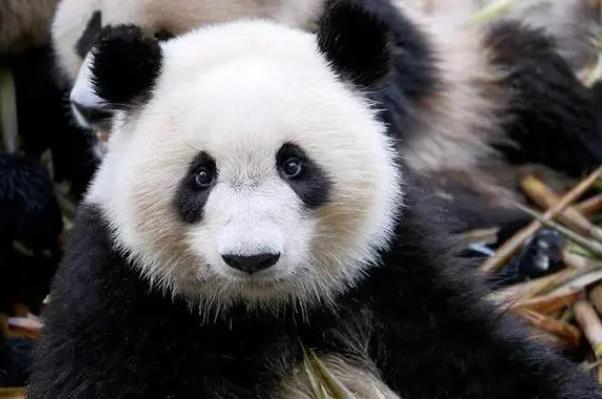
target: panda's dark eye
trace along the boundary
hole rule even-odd
[[[278,151],[276,155],[276,165],[279,175],[304,203],[309,209],[314,209],[322,205],[328,201],[331,183],[329,176],[317,163],[312,160],[304,150],[294,143],[284,143]]]
[[[290,157],[285,160],[280,167],[283,175],[289,179],[294,179],[300,177],[303,173],[304,168],[303,167],[303,162],[300,158],[296,157]]]
[[[195,177],[195,184],[197,188],[202,189],[206,189],[212,186],[215,176],[214,172],[211,168],[207,167],[200,167],[196,170]]]

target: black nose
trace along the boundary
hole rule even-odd
[[[223,260],[231,267],[250,274],[263,270],[272,266],[279,260],[280,254],[276,254],[266,253],[267,254],[262,254],[247,256],[236,255],[228,254],[222,255]]]
[[[92,126],[109,123],[113,114],[111,111],[102,108],[84,105],[74,101],[71,102],[71,103],[76,112],[90,125]]]

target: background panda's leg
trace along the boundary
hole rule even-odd
[[[579,175],[599,165],[602,161],[602,114],[593,92],[582,85],[573,72],[568,64],[557,52],[553,41],[540,31],[512,22],[501,22],[492,26],[486,36],[485,46],[490,52],[493,64],[499,67],[504,77],[501,83],[510,91],[511,95],[507,112],[508,116],[503,128],[509,141],[494,143],[511,161],[542,163],[570,175]]]

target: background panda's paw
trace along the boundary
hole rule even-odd
[[[503,269],[500,276],[496,278],[497,282],[502,285],[512,284],[518,282],[537,278],[551,274],[563,268],[564,267],[562,251],[565,245],[565,239],[561,234],[554,230],[544,228],[537,232],[524,248],[518,257],[517,257]]]

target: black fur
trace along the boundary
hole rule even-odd
[[[8,246],[15,240],[19,241],[34,249],[53,249],[57,247],[59,235],[63,227],[61,214],[48,173],[40,165],[33,161],[6,154],[0,154],[0,246]]]
[[[235,307],[207,325],[179,299],[172,300],[153,290],[114,248],[104,219],[98,209],[88,205],[80,209],[68,255],[55,280],[50,304],[46,311],[44,337],[39,345],[28,395],[29,399],[82,398],[269,398],[282,379],[302,357],[300,343],[320,354],[338,353],[360,363],[375,365],[385,382],[404,399],[461,398],[539,398],[590,399],[599,397],[596,384],[567,361],[529,341],[521,327],[483,300],[487,293],[467,277],[463,265],[446,254],[445,242],[410,197],[393,249],[383,255],[382,266],[373,269],[358,286],[338,298],[336,312],[319,309],[310,311],[305,322],[292,308],[280,314],[245,311],[244,306]]]
[[[162,62],[162,53],[158,41],[153,38],[145,37],[140,28],[132,25],[121,25],[117,26],[109,26],[104,29],[97,44],[92,50],[93,54],[92,69],[92,79],[96,93],[99,97],[108,102],[112,109],[127,109],[135,101],[147,97],[152,91],[155,81],[160,74]]]
[[[154,37],[159,41],[168,41],[174,38],[175,34],[170,31],[166,29],[161,29],[156,32],[155,31]]]
[[[174,205],[178,213],[183,221],[190,224],[200,222],[202,219],[204,205],[206,204],[213,186],[202,189],[197,186],[195,182],[197,170],[201,167],[205,168],[213,173],[217,177],[217,168],[214,160],[210,155],[205,152],[201,152],[197,156],[191,163],[187,174],[181,181],[174,201]]]
[[[325,171],[309,158],[303,150],[295,144],[287,143],[281,147],[276,156],[276,164],[280,166],[290,158],[293,157],[301,159],[303,171],[301,175],[293,179],[289,179],[280,173],[283,179],[310,209],[314,209],[326,203],[329,199],[330,190],[332,185],[331,180]]]
[[[419,107],[429,100],[441,87],[436,66],[436,60],[428,39],[422,31],[389,0],[360,0],[361,4],[367,14],[372,16],[366,21],[377,25],[372,30],[381,29],[386,26],[391,43],[385,47],[382,40],[378,42],[380,50],[390,50],[392,66],[384,80],[368,94],[376,102],[381,110],[380,117],[389,127],[389,134],[402,142],[413,138],[410,134],[414,129],[417,123],[416,116]],[[416,135],[424,133],[420,131]]]
[[[70,120],[68,112],[68,94],[60,84],[54,72],[54,60],[50,47],[32,48],[25,52],[8,56],[0,56],[0,65],[8,67],[13,74],[15,85],[19,134],[21,145],[20,149],[28,158],[39,159],[42,153],[50,148],[52,154],[54,178],[58,181],[67,181],[71,183],[71,191],[77,197],[85,190],[96,168],[97,162],[92,152],[93,138],[86,134]]]
[[[507,135],[516,145],[500,143],[498,147],[513,161],[541,163],[571,175],[580,175],[602,164],[602,115],[596,104],[594,94],[581,84],[566,61],[557,53],[554,42],[540,31],[512,22],[503,22],[493,26],[488,34],[485,44],[493,53],[493,63],[507,72],[507,77],[501,84],[511,93],[509,116],[504,126]]]
[[[32,341],[26,339],[20,338],[4,339],[3,332],[0,328],[0,388],[24,386],[27,380],[29,374],[32,361]]]
[[[319,47],[336,71],[346,79],[361,87],[370,87],[384,78],[389,72],[391,65],[391,33],[382,19],[368,12],[360,2],[352,0],[329,0],[326,5],[324,16],[321,18],[317,35]]]
[[[76,53],[83,59],[96,43],[101,34],[102,30],[102,15],[101,11],[97,10],[92,13],[92,14],[84,31],[76,43],[75,48]]]

